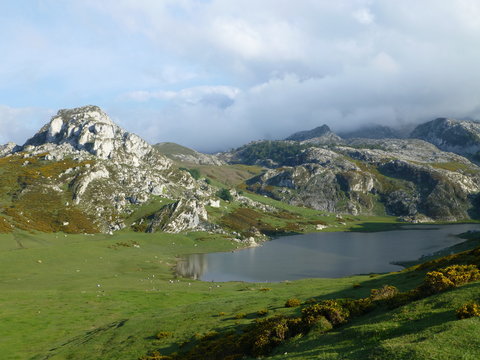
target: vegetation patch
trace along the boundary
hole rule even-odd
[[[320,334],[344,325],[352,319],[370,312],[377,308],[395,308],[432,295],[443,292],[451,288],[480,279],[480,273],[476,265],[455,265],[444,268],[440,268],[427,273],[422,284],[411,290],[402,293],[396,287],[388,285],[370,291],[370,296],[358,299],[351,299],[345,298],[324,300],[305,306],[301,311],[301,317],[278,315],[262,320],[258,319],[246,327],[223,333],[216,333],[215,336],[192,342],[189,350],[170,355],[172,360],[188,360],[201,358],[207,360],[234,359],[240,359],[246,356],[255,357],[260,357],[268,355],[277,347],[283,344],[289,339],[306,334],[314,330]],[[480,305],[471,302],[460,307],[457,311],[457,318],[466,318],[480,315]],[[288,300],[285,306],[290,303],[295,305],[301,301],[293,298]]]
[[[457,318],[462,319],[464,319],[474,317],[480,317],[480,304],[477,303],[472,301],[463,305],[459,308],[456,310],[456,314]]]

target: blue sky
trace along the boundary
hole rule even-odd
[[[295,131],[307,129],[326,123],[336,130],[357,127],[366,123],[401,125],[429,120],[439,116],[480,118],[479,94],[480,74],[480,3],[475,0],[402,0],[297,0],[101,0],[0,0],[0,143],[11,141],[22,143],[45,123],[58,109],[93,104],[101,106],[116,122],[150,142],[173,141],[204,151],[223,150],[260,138],[282,138]]]

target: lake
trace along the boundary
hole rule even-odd
[[[377,232],[323,232],[280,237],[262,244],[262,246],[224,253],[197,254],[191,255],[177,263],[177,273],[182,276],[207,281],[216,281],[275,282],[308,278],[335,278],[359,274],[391,272],[401,270],[402,266],[391,264],[395,262],[413,260],[464,241],[454,235],[468,231],[480,230],[480,224],[456,224],[454,225],[406,225],[400,230]]]

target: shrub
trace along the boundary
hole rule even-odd
[[[325,317],[321,316],[322,317],[319,317],[316,323],[312,326],[311,331],[317,333],[324,333],[332,329],[333,327],[332,325]]]
[[[248,327],[241,339],[241,343],[248,349],[248,353],[254,356],[260,356],[268,354],[272,349],[282,343],[287,339],[300,333],[302,328],[301,325],[302,322],[300,318],[287,318],[283,316],[277,316],[262,320]]]
[[[218,332],[213,330],[214,331],[210,331],[204,334],[200,337],[200,340],[204,341],[208,340],[213,339],[219,336],[219,334]]]
[[[258,316],[263,316],[267,315],[269,311],[267,310],[269,309],[260,309],[257,313]]]
[[[387,305],[391,308],[394,308],[402,306],[419,299],[423,297],[419,289],[415,289],[405,292],[399,292],[394,296],[390,298],[386,301]]]
[[[463,305],[459,308],[456,311],[457,318],[462,319],[464,319],[474,317],[480,317],[480,306],[478,303],[474,302],[470,302]]]
[[[236,319],[242,319],[246,317],[246,314],[244,313],[238,313],[233,317]]]
[[[350,315],[349,311],[343,307],[340,303],[334,300],[326,300],[322,302],[307,307],[302,310],[302,318],[304,322],[307,326],[315,324],[319,319],[320,317],[324,317],[334,326],[344,323]]]
[[[391,299],[392,298],[398,294],[398,290],[395,286],[384,285],[382,288],[378,289],[371,289],[370,299],[373,301],[378,301]]]
[[[141,357],[140,360],[172,360],[174,359],[170,356],[161,355],[158,351],[154,351],[148,355]]]
[[[158,339],[163,339],[171,336],[173,334],[170,332],[165,331],[161,331],[159,332],[154,336]]]
[[[233,199],[233,197],[228,189],[223,188],[219,190],[216,195],[221,199],[225,201],[232,201]]]
[[[370,298],[362,298],[360,299],[355,299],[357,300],[349,299],[345,299],[341,300],[341,304],[343,308],[349,312],[350,316],[359,316],[373,309],[375,305],[374,304]]]
[[[300,306],[302,302],[299,299],[295,298],[291,298],[287,300],[285,304],[285,307],[295,307]]]
[[[189,169],[184,167],[180,167],[179,169],[187,172],[196,180],[198,180],[199,179],[201,175],[199,170],[197,169]]]
[[[480,272],[476,265],[453,265],[448,267],[427,273],[423,284],[421,288],[422,291],[427,294],[431,294],[441,292],[454,287],[465,284],[472,281],[479,280],[480,278]]]

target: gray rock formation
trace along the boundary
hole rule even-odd
[[[302,205],[330,212],[356,214],[378,214],[385,213],[401,217],[409,221],[416,221],[428,219],[452,221],[478,216],[475,203],[480,191],[480,168],[462,156],[440,150],[432,144],[417,139],[389,139],[371,140],[361,139],[351,144],[325,147],[318,146],[301,149],[294,160],[282,163],[247,182],[249,190],[297,205]]]
[[[19,149],[11,144],[1,149],[6,153],[13,153],[20,150],[25,158],[41,157],[45,160],[61,166],[66,160],[73,161],[79,166],[70,167],[57,178],[49,178],[50,185],[59,189],[67,184],[72,203],[94,219],[97,227],[104,231],[118,230],[125,226],[124,220],[140,205],[155,196],[173,200],[180,204],[164,221],[162,228],[172,232],[192,229],[206,219],[198,202],[193,202],[185,199],[207,199],[214,196],[214,190],[207,185],[195,181],[188,172],[180,171],[174,167],[172,162],[161,154],[153,147],[136,135],[128,132],[117,125],[99,108],[94,105],[67,110],[60,110],[56,116]]]
[[[159,230],[174,233],[191,230],[198,230],[201,226],[201,225],[206,223],[208,219],[207,211],[202,203],[194,199],[182,199],[174,203],[165,206],[160,211],[156,213],[153,220],[148,228],[147,232],[154,232]]]
[[[219,157],[213,154],[205,154],[183,146],[174,143],[167,142],[163,143],[159,143],[154,145],[157,150],[164,155],[175,161],[188,164],[207,165],[211,165],[220,166],[226,164]]]
[[[19,149],[20,147],[14,143],[12,142],[10,142],[4,145],[0,145],[0,158],[12,153]]]
[[[417,126],[412,132],[410,137],[422,139],[431,143],[443,150],[452,152],[463,155],[473,155],[480,151],[480,123],[475,121],[461,120],[442,118],[437,119]]]
[[[310,130],[297,132],[284,139],[286,140],[297,141],[305,143],[328,144],[334,144],[343,143],[342,139],[338,135],[334,134],[328,126],[324,124],[324,125],[315,128]]]

